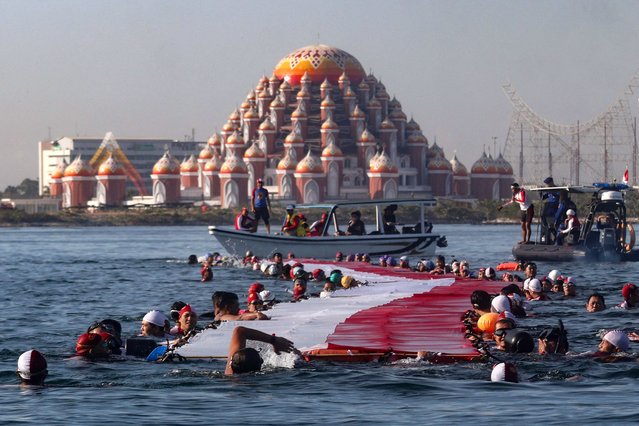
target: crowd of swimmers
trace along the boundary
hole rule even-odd
[[[297,303],[313,297],[330,298],[337,292],[369,284],[344,273],[338,268],[341,262],[345,268],[357,263],[368,264],[410,272],[427,274],[436,277],[444,275],[466,280],[504,282],[504,287],[494,295],[480,289],[473,291],[470,297],[471,308],[461,316],[461,321],[472,344],[483,353],[499,352],[526,353],[535,351],[535,340],[539,355],[561,356],[569,351],[568,333],[561,322],[534,335],[522,326],[536,304],[551,300],[573,299],[577,296],[575,279],[562,276],[558,270],[552,270],[545,276],[539,276],[535,263],[507,262],[496,266],[471,270],[469,262],[454,260],[447,264],[443,255],[436,256],[435,260],[421,259],[412,266],[408,257],[381,256],[375,263],[367,253],[346,254],[337,251],[332,268],[306,270],[304,264],[296,260],[294,253],[288,253],[286,263],[282,253],[275,253],[267,259],[261,259],[249,252],[241,259],[226,258],[215,252],[200,259],[194,256],[189,257],[188,263],[202,263],[202,280],[213,280],[212,267],[238,264],[270,277],[290,281],[290,300],[279,300],[259,281],[252,283],[247,290],[246,302],[241,304],[239,294],[225,291],[215,291],[212,295],[212,310],[199,314],[192,305],[181,301],[173,303],[167,316],[159,310],[152,310],[143,316],[139,334],[148,344],[145,354],[160,346],[169,349],[181,346],[204,328],[215,328],[225,321],[258,321],[270,319],[269,312],[277,303],[290,302]],[[233,330],[225,374],[254,371],[261,369],[262,361],[258,352],[245,346],[248,339],[271,344],[276,352],[297,352],[292,343],[287,339],[239,325]],[[92,324],[76,340],[76,355],[92,359],[103,359],[129,352],[128,343],[134,339],[123,340],[121,323],[112,319],[105,319]],[[612,328],[602,333],[598,349],[589,354],[599,361],[612,362],[627,359],[631,341],[639,341],[639,334]],[[17,372],[23,384],[42,385],[48,373],[45,357],[35,349],[20,355]],[[635,284],[627,283],[621,288],[621,301],[615,309],[635,309],[639,304],[639,289]],[[517,369],[513,363],[500,363],[493,371],[492,380],[518,381]],[[595,292],[585,297],[584,308],[587,312],[598,312],[607,309],[603,295]],[[319,290],[309,292],[309,283]],[[418,358],[424,358],[424,353],[418,353]]]

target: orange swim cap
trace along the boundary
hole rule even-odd
[[[479,319],[477,323],[477,327],[482,331],[493,333],[495,330],[496,323],[499,319],[499,314],[495,313],[487,313],[482,315]]]

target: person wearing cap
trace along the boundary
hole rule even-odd
[[[549,191],[551,190],[542,192],[542,203],[543,203],[541,216],[542,228],[542,241],[546,244],[552,244],[552,238],[555,233],[554,226],[556,213],[559,206],[559,191]],[[552,188],[556,187],[553,178],[550,176],[543,181],[546,187]]]
[[[254,233],[257,229],[257,220],[250,216],[247,208],[243,207],[240,214],[237,215],[235,221],[235,229],[241,231],[249,232]]]
[[[255,231],[261,218],[264,222],[267,234],[270,234],[270,224],[271,204],[268,190],[264,187],[262,178],[258,178],[256,183],[257,185],[253,190],[251,197],[251,202],[252,212],[255,216]]]
[[[85,333],[80,335],[76,343],[76,355],[92,359],[103,358],[108,358],[111,353],[106,341],[110,335],[107,333]]]
[[[270,335],[257,330],[251,329],[246,327],[238,326],[233,331],[230,343],[225,371],[225,375],[239,374],[260,371],[263,361],[258,351],[253,348],[246,348],[246,341],[251,340],[271,344],[275,353],[279,354],[280,352],[295,353],[299,354],[293,343],[287,339],[272,334]]]
[[[598,312],[602,311],[606,309],[605,303],[604,296],[600,294],[595,292],[590,295],[587,300],[586,307],[587,312]]]
[[[48,373],[48,367],[46,359],[44,357],[39,351],[32,349],[21,354],[17,362],[17,374],[20,378],[21,384],[33,386],[43,386]]]
[[[298,215],[294,213],[295,206],[291,204],[292,205],[287,205],[286,210],[286,217],[283,226],[281,227],[281,231],[283,235],[292,236],[297,236],[297,228],[299,225],[299,219]]]
[[[110,353],[117,355],[121,354],[122,341],[121,334],[122,326],[117,320],[109,319],[105,319],[94,323],[87,328],[87,333],[98,334],[102,335],[104,341],[108,347]]]
[[[611,330],[606,333],[603,337],[598,347],[599,351],[595,354],[598,356],[605,356],[621,352],[628,352],[630,348],[630,341],[626,332],[622,330]]]
[[[157,310],[152,310],[143,317],[140,330],[140,335],[151,337],[164,338],[170,330],[170,323],[167,317],[161,312]]]
[[[326,279],[322,292],[320,292],[319,297],[322,298],[329,298],[335,292],[336,286],[330,279]]]
[[[305,279],[301,278],[296,278],[294,281],[292,301],[296,302],[309,298],[306,294],[307,288],[307,283]]]
[[[399,260],[399,268],[408,269],[410,268],[408,256],[401,256]]]
[[[236,321],[259,320],[268,320],[270,318],[261,312],[248,312],[240,313],[239,297],[235,293],[225,292],[216,292],[213,296],[214,309],[215,315],[215,321]]]
[[[328,219],[328,215],[325,211],[321,216],[320,219],[312,223],[309,228],[309,236],[321,236],[324,230],[326,223]]]
[[[565,355],[569,349],[569,345],[567,339],[567,333],[563,327],[563,324],[560,319],[559,326],[545,329],[541,332],[538,338],[538,352],[540,355],[555,354]]]
[[[191,333],[197,330],[197,324],[198,316],[195,310],[191,307],[192,306],[188,304],[180,309],[177,322],[177,325],[170,330],[170,334],[175,336],[182,337],[187,336]]]
[[[639,300],[639,289],[634,283],[628,283],[623,286],[622,291],[623,302],[619,306],[619,308],[624,309],[632,309],[636,307]]]
[[[516,366],[512,363],[508,362],[503,362],[494,366],[491,375],[491,382],[502,382],[519,383],[519,379],[517,370]]]
[[[576,216],[576,212],[572,209],[568,209],[566,212],[567,217],[562,225],[560,225],[556,238],[555,245],[562,245],[564,240],[567,236],[572,235],[576,238],[578,238],[580,230],[580,222]]]
[[[342,252],[341,251],[337,251],[335,256],[335,260],[336,262],[340,262],[343,261],[344,256]]]
[[[529,281],[528,286],[527,299],[531,301],[547,301],[551,300],[546,294],[543,289],[540,279],[534,278]]]
[[[505,351],[506,349],[505,337],[507,330],[511,330],[516,328],[516,324],[513,319],[504,317],[499,319],[495,324],[495,330],[493,333],[493,337],[495,344],[496,349],[501,351]]]
[[[357,210],[350,213],[350,221],[348,222],[348,226],[346,231],[346,235],[366,235],[365,225],[361,219],[361,211]]]
[[[207,260],[205,260],[202,265],[200,272],[201,276],[201,282],[208,282],[213,280],[213,273],[210,262]]]
[[[534,215],[534,207],[532,202],[524,189],[516,183],[511,184],[512,198],[504,204],[498,207],[498,210],[502,210],[502,208],[515,202],[519,204],[521,213],[522,240],[518,243],[525,244],[529,243],[532,234],[531,225]]]
[[[574,298],[576,295],[576,285],[572,277],[567,277],[564,281],[562,285],[562,288],[564,296],[563,297],[564,299],[569,298]]]

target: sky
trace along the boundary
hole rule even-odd
[[[505,141],[513,108],[501,88],[509,81],[528,104],[544,118],[561,123],[585,122],[605,110],[622,94],[639,67],[639,1],[602,1],[532,1],[395,1],[361,0],[283,1],[170,1],[0,0],[0,190],[28,178],[37,179],[37,141],[66,136],[101,137],[110,130],[119,138],[160,138],[183,139],[195,129],[196,140],[205,140],[222,126],[263,74],[270,76],[279,60],[298,48],[319,42],[346,50],[386,85],[387,92],[401,102],[404,112],[419,123],[426,137],[444,148],[449,159],[455,153],[468,168],[496,138],[499,150]]]

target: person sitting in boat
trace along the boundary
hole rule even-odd
[[[512,198],[506,203],[498,207],[498,210],[502,210],[506,206],[516,202],[520,205],[521,216],[522,240],[518,243],[523,244],[529,242],[532,234],[531,225],[534,215],[534,207],[532,202],[524,189],[520,187],[518,183],[511,184]]]
[[[293,353],[299,353],[292,342],[285,338],[267,334],[257,330],[239,326],[234,329],[229,346],[227,361],[225,371],[225,375],[239,374],[260,371],[263,361],[258,351],[252,348],[246,348],[246,340],[258,341],[271,344],[276,354],[282,352]]]
[[[298,225],[296,229],[296,236],[300,237],[304,237],[308,236],[309,232],[309,225],[308,225],[306,217],[301,213],[299,214],[298,215],[298,221],[299,221]]]
[[[598,312],[602,311],[606,309],[604,296],[600,294],[595,292],[590,295],[587,300],[586,307],[587,312]]]
[[[395,212],[398,208],[397,204],[390,204],[384,208],[383,213],[383,218],[382,216],[384,234],[397,234],[400,232],[396,228],[396,219]]]
[[[46,378],[48,374],[48,367],[46,359],[39,351],[32,349],[21,354],[17,363],[17,375],[20,377],[21,385],[40,386],[44,386]]]
[[[161,312],[157,310],[152,310],[144,316],[141,323],[140,334],[142,336],[164,338],[170,330],[170,323],[167,317]]]
[[[361,212],[358,210],[351,212],[350,218],[346,232],[346,235],[366,235],[365,225],[361,219]]]
[[[309,228],[309,236],[321,236],[324,230],[324,228],[328,219],[328,214],[323,212],[320,218],[320,219],[312,223]]]
[[[567,217],[564,222],[559,228],[556,239],[556,245],[562,245],[565,238],[570,235],[573,235],[573,238],[578,238],[580,230],[580,224],[578,219],[576,216],[576,212],[572,209],[568,209],[566,212]]]
[[[212,281],[213,277],[213,273],[212,270],[211,265],[208,261],[204,261],[200,272],[201,274],[201,282],[205,282]]]
[[[257,223],[255,219],[249,215],[248,209],[245,207],[243,207],[240,214],[237,215],[235,221],[235,229],[241,231],[249,232],[254,233],[257,229]]]
[[[639,289],[634,283],[628,283],[623,286],[622,291],[623,302],[619,306],[619,308],[624,309],[632,309],[636,308],[639,301]]]
[[[283,235],[292,236],[297,236],[297,228],[299,224],[299,219],[298,215],[294,213],[295,205],[290,204],[286,208],[286,217],[283,225],[281,231]]]

